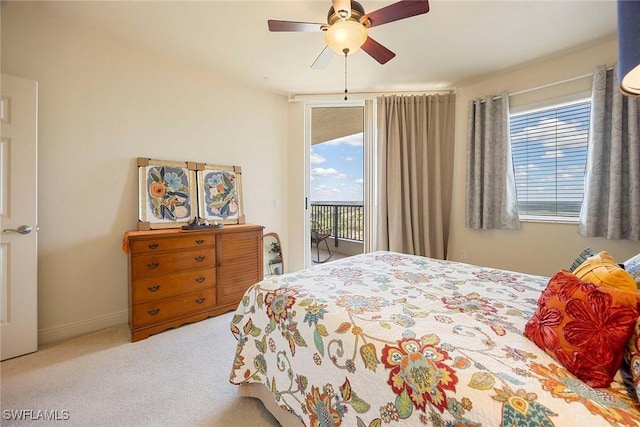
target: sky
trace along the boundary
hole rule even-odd
[[[530,114],[528,121],[512,120],[511,134],[514,152],[514,166],[518,188],[519,196],[526,192],[530,200],[554,200],[557,192],[559,197],[566,200],[581,200],[586,156],[586,145],[576,144],[576,139],[586,138],[588,131],[589,110],[580,109],[580,104],[564,106],[553,112],[546,111]],[[361,202],[363,198],[363,132],[314,145],[310,154],[310,198],[312,202],[343,201]],[[518,145],[527,141],[531,145],[526,155],[518,150]],[[554,175],[557,166],[561,174]]]
[[[553,200],[557,192],[559,200],[580,202],[582,198],[584,182],[589,126],[589,103],[581,103],[561,107],[554,111],[541,111],[511,119],[511,137],[519,199],[528,196],[530,201],[538,201]]]
[[[362,202],[363,198],[363,132],[352,135],[313,145],[310,154],[310,198],[312,202],[343,201],[351,201]]]

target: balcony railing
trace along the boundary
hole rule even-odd
[[[324,202],[323,203],[311,202],[311,220],[317,221],[323,229],[331,229],[334,240],[334,244],[337,248],[339,239],[343,239],[364,242],[364,206],[361,204],[352,203],[346,204]]]

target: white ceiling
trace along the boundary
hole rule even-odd
[[[275,19],[325,23],[331,0],[193,1],[175,0],[171,1],[68,1],[50,1],[43,5],[63,23],[83,25],[129,45],[190,62],[257,87],[280,93],[338,93],[344,90],[344,59],[336,55],[325,70],[312,70],[310,66],[325,45],[322,33],[270,33],[267,28],[267,19]],[[369,29],[370,36],[396,53],[396,57],[385,65],[380,65],[362,50],[348,58],[348,84],[350,92],[421,90],[448,88],[560,52],[614,37],[616,33],[616,1],[480,1],[431,0],[429,13]],[[360,0],[367,13],[385,6],[395,1]]]

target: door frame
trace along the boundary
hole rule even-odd
[[[304,121],[305,125],[304,134],[304,186],[305,208],[304,234],[305,238],[304,265],[309,268],[312,264],[311,258],[310,221],[310,179],[311,167],[310,160],[312,117],[313,108],[342,107],[362,107],[364,116],[363,131],[363,199],[365,215],[364,246],[364,253],[376,251],[375,230],[377,225],[376,221],[377,201],[376,193],[377,185],[376,125],[376,105],[374,101],[369,99],[355,99],[343,101],[305,101]]]

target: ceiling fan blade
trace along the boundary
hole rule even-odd
[[[381,64],[386,64],[390,60],[395,57],[395,53],[394,53],[379,43],[374,40],[369,36],[363,45],[362,45],[361,49],[363,50]]]
[[[319,23],[298,22],[292,21],[268,20],[268,27],[270,31],[275,32],[321,32],[328,25]]]
[[[426,13],[429,11],[429,4],[428,0],[417,1],[411,0],[402,0],[367,14],[363,16],[360,20],[365,27],[369,28],[380,25],[418,15]]]
[[[311,66],[312,69],[319,70],[325,69],[333,57],[335,52],[327,46],[325,47],[315,60]]]

